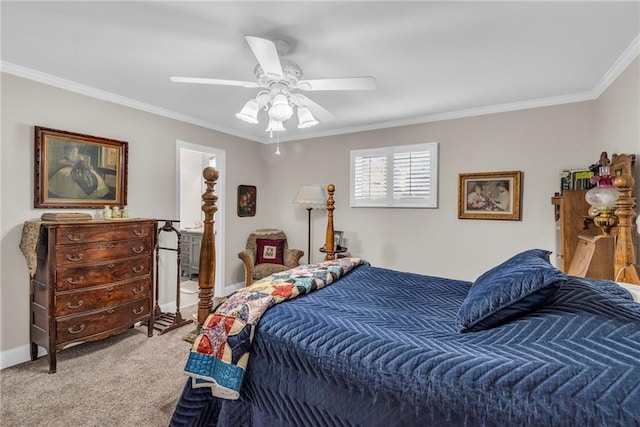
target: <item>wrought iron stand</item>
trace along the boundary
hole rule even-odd
[[[158,303],[159,295],[159,286],[158,271],[156,271],[155,280],[155,296],[154,319],[154,329],[159,330],[159,335],[193,322],[193,320],[188,320],[183,318],[180,312],[180,281],[181,271],[180,267],[181,259],[181,234],[179,230],[174,227],[173,222],[180,222],[177,220],[158,220],[164,221],[164,225],[158,229],[157,241],[155,251],[156,268],[157,268],[159,259],[159,253],[160,249],[176,252],[177,267],[176,288],[176,313],[162,312]],[[177,236],[177,248],[160,247],[160,234],[163,232],[174,232]]]

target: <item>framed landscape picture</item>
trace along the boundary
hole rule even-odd
[[[521,191],[522,171],[507,171],[505,172],[471,173],[459,174],[458,193],[458,218],[463,219],[520,220],[521,220]]]
[[[106,205],[123,206],[127,204],[127,186],[128,146],[127,142],[36,126],[34,137],[35,142],[34,183],[34,208],[102,208]]]

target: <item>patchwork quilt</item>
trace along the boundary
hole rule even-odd
[[[358,265],[368,264],[360,258],[343,258],[341,259],[306,265],[269,276],[256,282],[250,286],[234,293],[207,318],[200,333],[195,340],[185,368],[186,373],[193,378],[193,388],[210,387],[214,396],[227,399],[238,399],[244,378],[255,330],[260,319],[267,309],[279,303],[322,288],[329,285]]]

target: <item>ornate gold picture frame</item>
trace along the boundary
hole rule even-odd
[[[106,205],[123,206],[127,204],[127,186],[128,146],[127,142],[36,126],[34,135],[35,147],[34,208],[102,208]]]
[[[521,220],[521,191],[522,171],[506,171],[504,172],[472,173],[459,174],[458,193],[458,218],[463,219],[515,220]]]

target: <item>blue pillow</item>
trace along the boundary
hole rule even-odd
[[[474,332],[489,329],[516,317],[526,314],[540,307],[555,294],[562,284],[568,279],[566,275],[551,265],[549,261],[549,256],[551,252],[539,249],[533,249],[518,254],[481,275],[471,287],[458,312],[457,321],[461,332]]]

